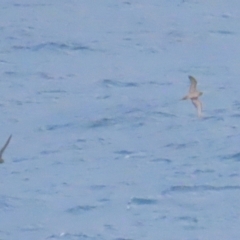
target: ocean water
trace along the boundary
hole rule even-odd
[[[11,133],[13,137],[4,155],[5,163],[0,165],[0,240],[48,239],[85,240],[189,240],[224,239],[238,240],[240,236],[240,169],[239,126],[240,112],[239,85],[240,67],[240,2],[236,0],[229,1],[169,0],[104,0],[70,0],[66,1],[10,0],[0,2],[0,70],[1,145]],[[179,101],[187,93],[189,86],[188,74],[195,76],[200,90],[204,92],[202,99],[204,111],[201,119],[197,118],[196,111],[190,101]]]

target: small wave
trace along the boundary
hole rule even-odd
[[[181,216],[174,219],[179,223],[180,224],[181,224],[184,229],[189,230],[193,230],[197,228],[199,228],[198,223],[199,222],[197,218],[193,216]]]
[[[45,239],[52,239],[52,240],[56,239],[73,240],[100,240],[104,239],[99,236],[95,237],[92,237],[85,234],[80,233],[78,234],[68,233],[63,232],[59,234],[55,234],[51,235]]]
[[[234,190],[240,190],[240,186],[219,186],[219,187],[208,185],[200,185],[198,186],[173,186],[168,189],[165,190],[161,193],[163,194],[167,194],[173,192],[183,192],[181,193],[192,192],[209,191],[217,191]]]
[[[149,198],[137,198],[135,197],[131,199],[130,204],[141,205],[156,205],[158,202],[158,200]]]
[[[13,49],[16,50],[25,50],[38,51],[47,49],[48,50],[60,50],[77,51],[93,51],[95,50],[87,46],[77,43],[69,43],[51,42],[45,42],[47,43],[43,43],[30,46],[18,45],[13,46]]]
[[[238,113],[234,113],[236,114],[232,114],[231,117],[236,118],[240,118],[240,114]]]
[[[132,151],[124,150],[119,150],[121,151],[117,151],[114,153],[121,155],[129,155],[133,153]]]
[[[203,170],[201,169],[197,169],[192,173],[197,174],[209,173],[213,173],[216,172],[212,169],[207,169]]]
[[[178,217],[177,220],[182,221],[190,222],[195,223],[199,222],[198,221],[197,218],[193,217],[185,216],[181,216],[183,217]]]
[[[93,128],[106,127],[115,125],[116,123],[115,119],[107,118],[103,118],[95,121],[92,121],[88,126],[89,128]]]
[[[239,153],[227,155],[219,158],[222,158],[220,159],[227,160],[232,159],[236,161],[240,161],[240,151]]]
[[[43,130],[48,131],[57,130],[59,129],[71,127],[73,125],[72,123],[68,123],[66,124],[58,124],[48,125],[42,128],[42,127],[38,130],[41,131],[45,131]]]
[[[176,115],[170,113],[158,111],[154,111],[156,112],[153,112],[153,114],[165,117],[170,117],[168,118],[176,117]]]
[[[83,206],[78,206],[68,209],[67,212],[73,214],[82,214],[82,213],[91,211],[95,209],[97,207],[95,206],[85,205]]]
[[[164,146],[168,148],[181,149],[185,148],[189,145],[185,144],[175,144],[171,143]]]
[[[24,8],[27,7],[41,7],[50,6],[50,4],[48,4],[40,3],[42,4],[38,3],[34,3],[30,4],[24,3],[14,3],[13,6],[16,7],[20,7]]]
[[[225,36],[228,35],[234,35],[235,33],[231,31],[227,30],[219,30],[215,31],[209,31],[214,34],[225,35]]]
[[[133,151],[135,152],[131,151],[125,150],[119,150],[121,151],[116,151],[113,153],[120,155],[114,159],[119,159],[123,157],[123,158],[127,159],[131,158],[132,159],[137,159],[137,160],[146,158],[147,155],[146,152],[142,151]]]
[[[167,163],[168,164],[172,162],[170,159],[164,158],[156,158],[149,161],[154,162],[158,162]]]
[[[66,93],[66,91],[65,90],[57,89],[54,89],[50,90],[39,91],[36,93],[40,95],[43,94],[49,94],[50,92],[50,94],[54,93],[55,95],[55,93],[59,94]]]
[[[16,209],[15,208],[14,205],[15,205],[14,201],[15,202],[19,199],[5,196],[0,196],[0,209],[3,210],[7,211],[12,210]]]
[[[105,79],[101,81],[101,82],[103,86],[108,88],[111,87],[138,87],[138,84],[133,82],[122,82],[117,80]]]
[[[60,151],[52,150],[46,150],[44,151],[43,151],[39,154],[43,155],[47,155],[57,153]]]

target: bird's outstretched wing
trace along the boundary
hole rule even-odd
[[[191,99],[193,104],[197,109],[198,117],[201,117],[202,113],[202,105],[201,101],[197,98],[192,98],[194,99]]]
[[[189,76],[189,79],[191,83],[190,87],[189,92],[190,93],[197,91],[197,82],[195,78],[191,76]]]
[[[11,134],[5,144],[0,151],[0,158],[2,158],[3,153],[8,145],[11,139],[12,135]]]

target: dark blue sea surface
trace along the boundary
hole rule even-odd
[[[240,45],[240,2],[236,0],[228,1],[170,0],[135,0],[103,1],[71,0],[67,1],[12,0],[0,2],[0,73],[1,145],[12,134],[12,139],[4,155],[5,162],[0,165],[0,240],[53,240],[57,239],[76,240],[200,240],[212,239],[225,240],[239,240],[240,232],[240,131],[239,127],[240,119]],[[179,101],[188,92],[189,84],[188,75],[193,75],[198,81],[198,88],[202,91],[203,117],[199,119],[191,101]]]

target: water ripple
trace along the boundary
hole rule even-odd
[[[135,198],[132,198],[130,202],[131,204],[140,205],[156,205],[158,202],[159,201],[155,199],[145,198],[139,198],[133,197]]]
[[[114,119],[110,118],[101,118],[101,119],[93,121],[88,125],[89,128],[93,128],[106,127],[115,125],[118,122]]]
[[[101,82],[103,86],[108,88],[111,87],[138,87],[138,84],[133,82],[122,82],[117,80],[105,79],[101,81]]]
[[[65,124],[56,124],[48,125],[44,127],[39,128],[39,131],[43,131],[45,130],[49,131],[61,129],[71,127],[73,126],[73,123],[67,123]]]
[[[154,162],[160,162],[169,164],[173,161],[172,160],[165,158],[156,158],[149,161]]]
[[[79,233],[80,234],[64,233],[64,232],[57,235],[55,234],[48,237],[45,239],[56,239],[73,240],[101,240],[104,239],[100,236],[99,235],[95,237],[92,237],[85,234]]]
[[[17,45],[13,46],[13,49],[16,50],[29,50],[33,51],[48,50],[60,50],[77,51],[93,51],[95,50],[87,46],[83,45],[79,43],[70,43],[52,42],[45,42],[47,43],[43,43],[30,46]]]
[[[161,193],[163,194],[167,194],[173,192],[183,192],[181,193],[194,192],[211,191],[217,191],[234,190],[240,190],[240,186],[222,186],[218,187],[209,185],[200,185],[198,186],[173,186],[168,189],[165,190]]]
[[[71,208],[68,209],[67,212],[75,215],[78,214],[82,214],[82,213],[91,211],[96,208],[96,206],[84,205],[82,206],[78,206]]]
[[[221,159],[226,160],[232,159],[236,161],[240,161],[240,151],[239,153],[227,155],[220,157]]]

